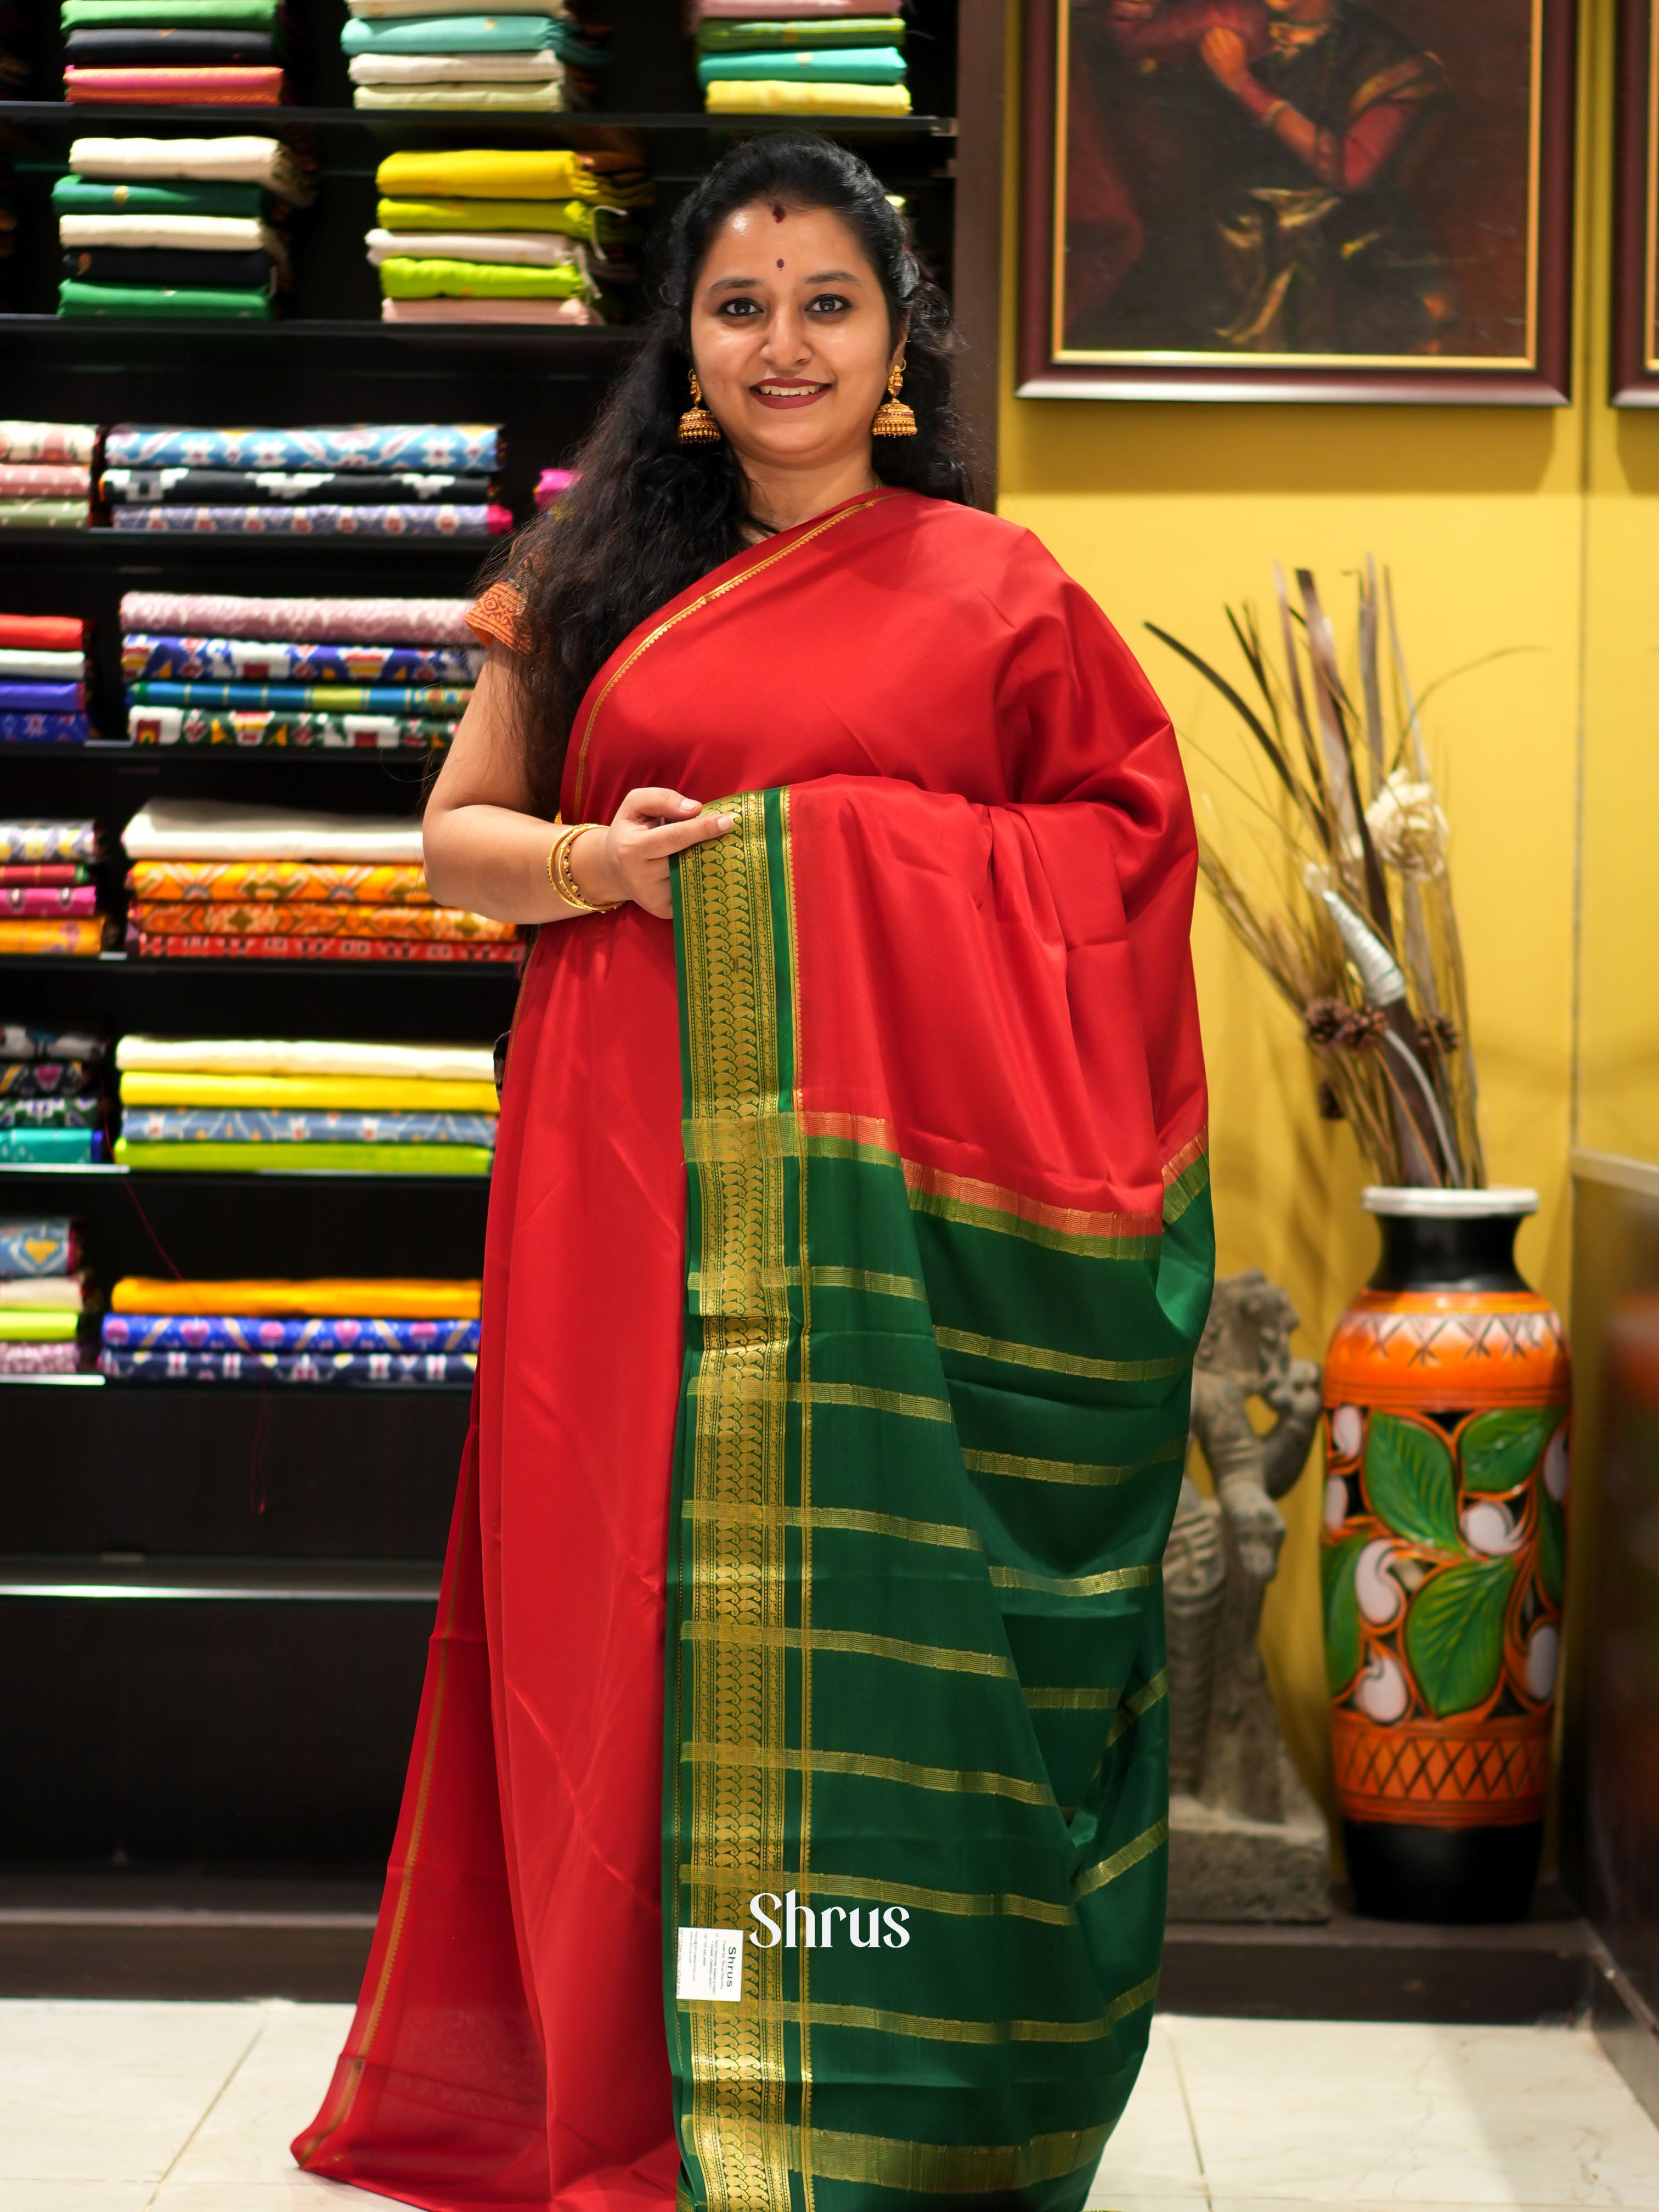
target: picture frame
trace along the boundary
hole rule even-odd
[[[1615,87],[1613,319],[1609,398],[1615,407],[1659,407],[1659,0],[1620,0]]]
[[[1020,398],[1562,405],[1571,392],[1576,0],[1468,0],[1455,12],[1431,0],[1025,0],[1018,387]],[[1626,0],[1646,18],[1658,0]],[[1326,118],[1347,117],[1341,137]]]

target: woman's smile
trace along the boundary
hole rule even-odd
[[[765,406],[775,408],[799,408],[811,404],[831,390],[830,384],[773,380],[752,385],[750,388],[751,395]]]

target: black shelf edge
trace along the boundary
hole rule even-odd
[[[416,1184],[479,1185],[487,1190],[491,1181],[489,1173],[381,1170],[372,1172],[349,1169],[276,1169],[223,1170],[133,1168],[121,1163],[71,1164],[0,1161],[0,1176],[133,1179],[142,1187],[188,1188],[223,1194],[255,1182],[263,1187],[272,1182],[349,1183],[354,1187]]]
[[[509,533],[483,537],[410,537],[362,534],[310,535],[284,533],[124,532],[100,526],[72,530],[0,527],[0,559],[9,549],[73,554],[91,563],[129,562],[143,556],[153,565],[170,550],[239,562],[270,561],[288,556],[349,560],[361,566],[365,560],[430,563],[445,560],[475,572]],[[192,364],[181,358],[179,368],[187,371]]]
[[[0,763],[18,758],[63,761],[139,760],[155,763],[269,760],[308,763],[319,762],[386,764],[397,761],[422,766],[447,756],[448,746],[348,747],[139,743],[130,739],[109,739],[75,744],[0,740]]]
[[[293,316],[258,319],[67,316],[54,313],[0,314],[0,342],[58,337],[69,343],[101,335],[129,343],[137,337],[175,336],[196,344],[215,338],[245,346],[254,343],[382,345],[429,352],[453,345],[473,351],[493,347],[516,352],[554,349],[562,362],[611,365],[641,342],[639,329],[625,325],[562,325],[556,324],[399,323],[371,319],[332,319]],[[56,532],[54,537],[76,535],[74,532]]]
[[[437,1601],[439,1570],[427,1562],[356,1562],[326,1559],[244,1559],[68,1558],[15,1555],[0,1558],[0,1599],[150,1601],[386,1602],[430,1605]]]
[[[270,971],[287,976],[303,971],[361,978],[371,975],[384,977],[390,972],[429,978],[435,974],[517,977],[518,969],[514,963],[283,960],[179,957],[167,958],[108,951],[94,955],[50,954],[0,954],[0,975],[21,973],[60,975],[76,971],[149,975],[179,973],[198,976],[206,974],[252,975]]]
[[[617,132],[696,131],[720,135],[763,128],[806,127],[884,138],[956,137],[956,118],[939,115],[793,114],[772,111],[713,114],[704,111],[524,111],[396,109],[362,110],[347,106],[180,105],[173,106],[79,103],[57,100],[0,102],[0,125],[21,129],[47,127],[97,136],[106,125],[149,126],[147,135],[195,134],[204,126],[276,133],[285,127],[344,131],[379,137],[410,131],[529,132],[545,139],[591,140]]]

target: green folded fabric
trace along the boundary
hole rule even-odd
[[[0,501],[0,527],[63,529],[82,528],[89,526],[89,500],[86,497],[76,499],[27,498]]]
[[[295,1172],[325,1170],[369,1173],[489,1175],[495,1157],[491,1149],[484,1146],[329,1142],[285,1144],[188,1141],[149,1142],[120,1138],[114,1146],[116,1162],[134,1170],[198,1172]]]
[[[872,17],[868,18],[803,19],[785,21],[704,21],[696,31],[696,46],[700,53],[848,47],[903,46],[906,30],[902,17]]]
[[[279,0],[62,0],[61,18],[63,30],[119,27],[149,29],[187,27],[259,30],[275,34],[278,27]]]
[[[46,1342],[74,1340],[82,1316],[75,1311],[38,1309],[0,1309],[0,1342]]]
[[[578,200],[542,201],[429,198],[380,198],[376,218],[380,227],[390,231],[527,231],[560,234],[601,246],[629,242],[639,236],[637,227],[608,210]]]
[[[158,319],[193,318],[271,319],[274,312],[270,298],[264,293],[239,290],[182,289],[88,283],[65,278],[59,284],[59,313],[72,316],[126,316]]]
[[[824,82],[882,85],[902,82],[905,76],[905,57],[894,46],[858,49],[725,53],[707,55],[697,62],[697,79],[702,88],[715,82],[739,81]]]
[[[562,58],[592,58],[594,51],[568,27],[544,15],[494,16],[479,14],[442,17],[377,20],[353,17],[342,33],[342,46],[347,56],[538,52],[550,48]]]
[[[171,213],[259,219],[271,205],[270,197],[258,185],[231,182],[115,183],[67,175],[56,179],[52,195],[54,210],[61,213]]]
[[[569,298],[586,296],[590,288],[580,269],[567,264],[546,268],[462,261],[441,258],[417,258],[393,255],[380,264],[382,293],[392,299],[461,298]]]

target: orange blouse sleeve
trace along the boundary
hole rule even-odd
[[[465,618],[470,628],[484,643],[496,642],[516,653],[527,650],[529,641],[526,631],[524,593],[515,583],[505,579],[493,583],[471,608]]]

